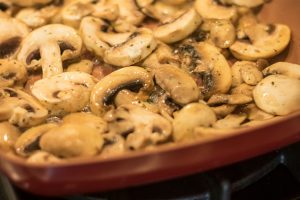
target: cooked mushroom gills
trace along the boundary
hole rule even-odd
[[[14,155],[26,160],[27,164],[55,164],[78,158],[98,156],[103,159],[136,151],[149,151],[167,144],[177,144],[185,142],[204,141],[226,136],[254,126],[258,126],[274,118],[287,115],[300,110],[300,65],[283,61],[274,63],[274,57],[284,51],[290,43],[292,35],[289,27],[283,24],[269,24],[260,22],[256,15],[260,7],[268,2],[264,0],[102,0],[67,0],[63,1],[41,0],[13,0],[0,2],[0,151]]]

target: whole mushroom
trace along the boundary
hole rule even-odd
[[[82,42],[81,38],[73,28],[64,25],[58,24],[53,24],[49,25],[43,26],[33,31],[26,37],[22,43],[20,51],[18,55],[18,59],[26,66],[28,70],[32,69],[36,69],[42,66],[43,77],[46,78],[59,74],[63,72],[63,68],[62,63],[65,60],[71,59],[78,56],[81,52]]]

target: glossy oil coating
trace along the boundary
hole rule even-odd
[[[9,156],[0,155],[0,169],[18,186],[28,191],[38,194],[55,196],[56,195],[73,194],[95,192],[132,186],[158,181],[195,173],[222,166],[239,161],[265,153],[300,140],[300,111],[289,116],[258,127],[232,133],[220,138],[214,138],[214,140],[199,141],[195,143],[175,146],[167,146],[152,151],[144,152],[136,152],[118,157],[110,158],[106,159],[94,158],[90,160],[82,160],[70,162],[64,164],[41,166],[30,165],[19,159],[9,157]],[[293,33],[293,40],[288,50],[280,56],[280,60],[285,60],[300,64],[300,28],[298,20],[300,15],[300,1],[294,0],[274,0],[263,8],[260,18],[264,21],[282,23],[289,25]]]

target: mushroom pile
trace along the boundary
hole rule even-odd
[[[55,163],[77,158],[98,156],[104,158],[131,152],[152,149],[164,145],[172,145],[188,141],[198,141],[204,138],[227,134],[232,131],[254,126],[279,116],[285,116],[300,109],[300,65],[284,62],[272,63],[271,59],[285,50],[291,39],[291,32],[289,27],[283,24],[264,24],[257,19],[255,12],[257,7],[263,6],[265,0],[100,0],[67,0],[63,1],[51,0],[12,0],[1,2],[0,14],[0,151],[18,156],[30,163]]]

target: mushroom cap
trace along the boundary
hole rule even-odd
[[[250,31],[249,36],[251,42],[250,43],[246,41],[237,40],[230,48],[231,51],[234,56],[235,57],[242,60],[256,60],[260,58],[270,58],[277,55],[283,51],[288,45],[290,41],[291,36],[291,32],[289,27],[285,25],[280,24],[276,24],[269,27],[261,24],[260,24],[250,27]]]
[[[8,122],[1,122],[0,125],[0,151],[7,152],[13,150],[13,147],[18,138],[21,134],[17,127],[14,126]]]
[[[2,30],[0,33],[0,58],[14,58],[18,52],[20,48],[22,40],[28,35],[29,31],[28,27],[25,24],[18,20],[13,18],[0,18],[0,30]]]
[[[28,127],[36,125],[42,123],[46,118],[49,112],[42,106],[41,106],[37,100],[28,94],[20,90],[5,87],[0,89],[0,120],[8,120],[10,123],[18,125],[20,127]]]
[[[40,146],[39,144],[41,136],[47,132],[48,131],[56,127],[58,125],[50,123],[52,124],[45,124],[31,128],[24,132],[17,140],[14,146],[17,154],[23,157],[27,157],[31,155],[36,151],[40,150]]]
[[[181,40],[185,38],[195,31],[202,21],[200,16],[196,11],[196,10],[192,8],[188,11],[173,21],[162,25],[155,29],[154,31],[154,35],[157,39],[166,43],[173,43]]]
[[[140,67],[134,66],[130,66],[132,67],[127,67],[117,70],[106,76],[97,83],[93,89],[91,93],[90,102],[91,109],[94,114],[98,115],[102,115],[112,107],[111,105],[115,96],[120,90],[125,89],[129,89],[138,90],[142,95],[146,92],[150,91],[153,87],[153,83],[151,75],[144,69]]]
[[[182,69],[175,67],[171,65],[162,65],[161,67],[156,69],[154,72],[155,80],[158,85],[168,93],[173,100],[177,103],[181,105],[184,105],[199,100],[200,96],[200,91],[196,83],[192,77]]]
[[[274,75],[279,74],[287,76],[291,78],[293,78],[300,79],[300,65],[286,62],[277,62],[268,67],[263,70],[263,74],[266,76],[270,75]]]
[[[292,78],[282,75],[270,75],[262,80],[255,88],[253,91],[253,94],[256,105],[261,109],[266,112],[275,115],[286,115],[291,113],[300,109],[300,80]]]
[[[199,126],[208,127],[212,126],[216,121],[217,120],[216,115],[212,109],[203,103],[192,103],[187,105],[179,111],[176,114],[172,124],[173,126],[173,136],[175,141],[181,141],[189,139],[195,139],[195,136],[193,134],[194,129]]]
[[[47,78],[42,79],[35,82],[31,88],[32,95],[36,97],[40,102],[43,105],[49,110],[51,115],[63,115],[67,113],[80,111],[88,104],[91,90],[95,84],[95,79],[90,75],[86,73],[82,72],[65,72],[60,74]]]
[[[9,59],[0,59],[0,87],[8,87],[16,85],[21,86],[24,84],[27,78],[27,71],[24,65],[18,61],[17,60]]]
[[[37,151],[35,152],[30,156],[28,157],[26,161],[27,163],[36,164],[43,164],[56,163],[61,162],[63,161],[59,158],[47,152],[43,151],[39,150],[41,151]]]
[[[212,0],[196,0],[195,3],[195,8],[197,11],[203,18],[208,19],[220,19],[235,20],[237,17],[237,11],[236,7],[230,7],[219,5],[216,1]]]
[[[41,137],[40,142],[41,149],[50,153],[56,156],[65,158],[78,157],[82,157],[93,156],[99,153],[103,145],[103,138],[96,128],[92,128],[91,126],[84,124],[67,123],[60,126],[50,130]]]
[[[94,115],[90,113],[84,113],[80,112],[82,113],[72,113],[68,115],[66,115],[63,119],[63,123],[73,123],[84,124],[93,128],[96,128],[101,134],[105,132],[107,129],[107,122],[102,118]]]
[[[29,69],[33,69],[37,68],[42,67],[44,77],[49,77],[63,72],[62,61],[76,57],[80,54],[82,46],[82,42],[81,38],[73,28],[60,24],[52,24],[43,26],[33,31],[23,40],[20,51],[18,55],[18,59]]]

